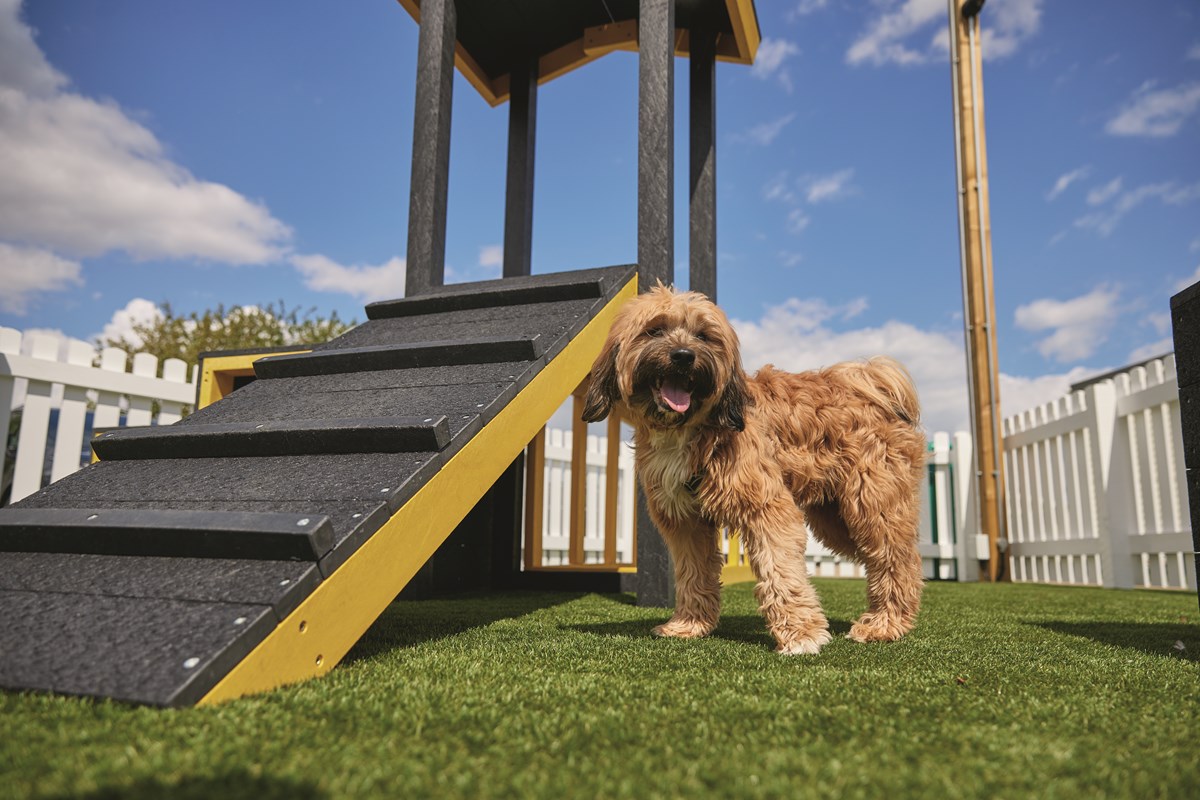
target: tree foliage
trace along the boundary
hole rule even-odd
[[[197,364],[200,353],[222,350],[233,350],[322,343],[341,335],[358,323],[342,321],[335,311],[328,317],[319,316],[314,307],[303,311],[298,307],[289,309],[283,301],[262,306],[242,306],[227,309],[223,304],[203,312],[177,313],[166,301],[159,306],[161,313],[156,319],[132,325],[132,333],[119,338],[101,339],[100,347],[116,347],[132,352],[146,352],[156,355],[161,361],[170,358],[179,358],[190,364]]]

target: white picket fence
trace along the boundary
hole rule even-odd
[[[33,333],[26,336],[24,355],[20,331],[0,327],[0,429],[7,436],[14,412],[19,408],[20,420],[12,479],[10,503],[36,492],[47,482],[57,480],[79,469],[86,458],[87,442],[92,430],[123,425],[171,424],[181,418],[183,407],[195,401],[195,370],[179,359],[166,359],[159,374],[158,358],[145,352],[132,355],[132,371],[128,371],[130,355],[116,348],[106,348],[98,354],[89,343]],[[0,475],[6,474],[6,459],[12,457],[7,440],[0,452]],[[47,443],[52,434],[54,445],[49,454]],[[49,427],[56,417],[54,431]]]
[[[569,552],[571,467],[571,432],[547,427],[545,445],[544,492],[542,538],[543,566],[567,565]],[[603,561],[604,550],[607,438],[587,436],[586,522],[584,541],[585,563],[599,563]],[[633,515],[635,491],[632,449],[623,446],[619,451],[617,505],[617,562],[628,563],[633,559]]]
[[[1106,586],[1196,589],[1196,580],[1174,356],[1169,356],[1095,384],[1066,397],[1004,421],[1010,568],[1013,580]]]

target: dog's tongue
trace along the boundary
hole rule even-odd
[[[691,398],[689,391],[669,382],[665,382],[662,386],[661,391],[664,400],[670,408],[679,413],[686,412],[690,405]]]

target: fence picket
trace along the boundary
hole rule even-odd
[[[85,434],[87,406],[87,391],[85,387],[73,386],[64,386],[63,398],[59,413],[50,477],[51,483],[80,469],[82,446]],[[87,343],[77,340],[70,340],[67,346],[66,363],[81,366],[91,366],[95,350]]]

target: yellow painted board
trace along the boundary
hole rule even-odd
[[[254,374],[254,362],[264,357],[300,354],[311,352],[311,348],[304,347],[291,350],[284,350],[262,353],[227,355],[214,355],[203,358],[198,395],[197,409],[203,408],[221,399],[232,391],[233,378]]]
[[[200,705],[210,705],[324,675],[339,662],[489,488],[587,374],[620,305],[637,294],[635,276],[530,383],[340,567],[200,701]]]

